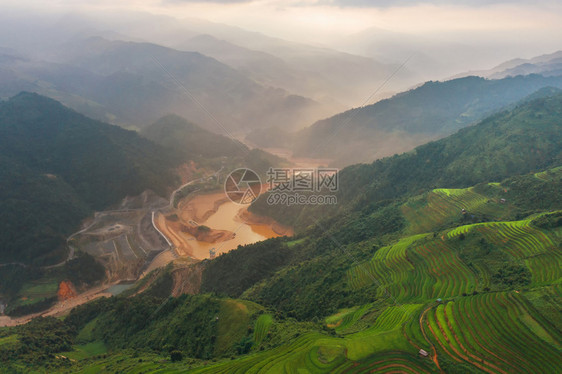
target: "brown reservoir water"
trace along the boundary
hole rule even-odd
[[[247,211],[247,206],[237,204],[225,198],[223,193],[208,194],[198,195],[180,204],[176,213],[178,219],[175,221],[169,218],[160,217],[157,221],[159,227],[174,244],[180,254],[199,259],[211,258],[210,250],[214,251],[216,255],[227,252],[241,245],[245,245],[284,235],[291,236],[294,231],[290,228],[282,226],[270,219],[256,216]],[[184,228],[188,227],[192,228],[203,224],[211,229],[210,233],[204,237],[193,235]]]

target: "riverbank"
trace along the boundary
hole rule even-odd
[[[160,230],[171,240],[178,255],[185,256],[200,260],[208,258],[227,252],[240,246],[250,244],[270,238],[293,234],[293,230],[265,217],[259,217],[247,211],[247,207],[230,201],[222,192],[199,194],[187,198],[179,203],[177,209],[165,215],[159,214],[155,222]]]

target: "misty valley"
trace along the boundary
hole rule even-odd
[[[0,373],[562,373],[562,76],[562,6],[551,2],[451,2],[273,1],[79,2],[44,3],[7,1],[0,10]]]

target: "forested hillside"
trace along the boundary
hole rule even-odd
[[[139,282],[136,287],[117,297],[93,302],[75,309],[65,320],[39,319],[28,325],[0,330],[0,350],[3,364],[14,370],[32,365],[56,372],[126,371],[130,370],[211,373],[250,372],[294,372],[333,373],[402,371],[416,373],[556,373],[562,369],[559,358],[562,347],[562,321],[560,317],[562,268],[562,171],[561,94],[528,102],[510,111],[493,116],[448,138],[417,148],[414,152],[342,170],[340,192],[341,210],[310,210],[310,224],[303,225],[296,237],[269,239],[196,264],[174,263]],[[169,297],[197,273],[201,274],[199,286],[191,285],[191,296]],[[52,337],[55,345],[42,345],[43,337]],[[39,335],[30,333],[34,328],[44,332]]]
[[[149,188],[164,196],[178,182],[171,169],[179,162],[164,149],[130,131],[90,119],[63,106],[54,100],[30,93],[22,93],[0,104],[0,223],[2,229],[0,240],[4,245],[0,250],[0,262],[19,262],[39,264],[48,264],[63,260],[66,256],[65,237],[78,228],[81,221],[92,211],[106,208],[128,195],[136,195]]]
[[[562,321],[557,310],[560,304],[561,254],[561,200],[551,197],[549,191],[559,190],[562,182],[561,168],[512,178],[499,183],[484,183],[465,189],[435,189],[426,194],[393,201],[404,224],[390,232],[375,229],[365,238],[358,236],[344,237],[345,232],[323,232],[316,227],[299,239],[274,239],[239,249],[204,264],[202,292],[213,291],[213,295],[167,297],[174,286],[173,267],[168,267],[153,284],[140,295],[99,300],[76,309],[62,322],[52,319],[37,320],[28,325],[0,330],[0,349],[6,367],[49,367],[52,372],[81,372],[131,369],[208,372],[306,370],[319,373],[344,372],[378,368],[383,372],[396,369],[430,373],[443,371],[450,373],[556,372],[560,367],[557,357],[562,343]],[[528,355],[526,347],[531,342],[539,357]],[[549,204],[550,213],[542,211],[539,204]],[[459,328],[460,323],[471,328],[464,334]],[[430,357],[419,356],[419,349],[429,352]],[[41,345],[44,338],[52,339],[53,344]],[[517,353],[518,363],[511,362],[513,351]],[[533,204],[528,201],[528,192],[533,191]]]
[[[143,129],[141,134],[152,141],[169,149],[175,149],[184,159],[209,158],[227,156],[232,157],[245,155],[249,150],[246,146],[239,142],[222,135],[218,135],[203,129],[181,117],[176,115],[168,115],[161,118],[153,124]]]
[[[371,162],[375,159],[410,150],[416,146],[451,134],[517,102],[536,91],[547,86],[562,88],[562,77],[545,77],[538,75],[529,75],[492,80],[476,77],[469,77],[440,82],[428,82],[417,88],[368,106],[357,108],[318,122],[298,133],[295,139],[295,150],[297,155],[332,159],[337,166],[344,166],[359,162]]]
[[[376,161],[371,164],[359,164],[341,170],[337,206],[296,206],[286,207],[279,205],[271,206],[266,203],[267,196],[263,196],[251,207],[253,211],[274,217],[280,222],[305,227],[324,216],[348,210],[369,211],[385,200],[423,192],[436,187],[462,188],[486,181],[500,181],[508,176],[540,170],[560,165],[562,161],[562,94],[556,94],[552,96],[539,98],[524,103],[511,110],[502,112],[487,118],[476,125],[461,130],[446,138],[420,146],[410,152]]]
[[[48,2],[10,0],[0,4],[0,374],[562,374],[562,26],[562,1],[450,1],[236,0],[93,1],[80,0]]]

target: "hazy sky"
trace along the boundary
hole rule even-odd
[[[55,0],[0,0],[0,9],[11,7],[57,12],[102,10],[121,11],[140,11],[182,18],[198,18],[236,26],[289,40],[324,45],[348,52],[365,55],[384,61],[386,56],[391,62],[398,62],[412,51],[421,52],[434,60],[450,64],[450,71],[441,66],[445,75],[465,69],[485,69],[514,57],[528,58],[562,49],[562,1],[542,0],[492,0],[459,0],[455,1],[437,0],[416,1],[404,0],[213,0]],[[376,52],[367,44],[378,38]],[[364,30],[373,30],[366,38]]]
[[[398,32],[413,33],[439,32],[455,30],[500,30],[504,31],[517,30],[530,30],[556,33],[560,35],[562,20],[562,5],[560,1],[523,0],[517,1],[498,0],[492,1],[477,0],[471,1],[466,0],[448,1],[443,0],[423,1],[395,0],[242,0],[96,0],[57,0],[45,2],[45,0],[0,0],[0,4],[5,4],[54,10],[119,9],[140,10],[180,17],[195,17],[239,26],[277,36],[297,40],[326,42],[331,38],[355,33],[370,27],[376,27]]]

